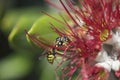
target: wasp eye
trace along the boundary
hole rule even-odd
[[[61,47],[65,45],[65,43],[66,45],[69,40],[69,38],[65,36],[61,36],[63,37],[57,37],[56,39],[55,46],[57,47]]]
[[[64,39],[64,41],[67,41],[65,42],[69,41],[69,38],[65,36]]]
[[[61,41],[61,39],[62,38],[58,37],[56,38],[56,42],[59,41]]]

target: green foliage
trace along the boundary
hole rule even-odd
[[[23,15],[24,16],[28,17],[28,20],[31,19],[29,20],[33,19],[31,20],[35,19],[34,20],[40,16],[41,15],[39,11],[41,10],[35,7],[31,8],[33,7],[30,8],[25,8],[21,9],[11,10],[7,11],[1,23],[2,23],[2,26],[0,28],[6,33],[4,34],[9,34],[14,27],[15,27],[16,23],[18,23],[18,22],[21,18],[22,17],[23,19]]]
[[[28,30],[29,30],[34,22],[40,15],[35,16],[32,14],[33,15],[28,14],[30,15],[22,15],[18,21],[13,29],[12,29],[8,38],[9,42],[10,42],[10,46],[14,49],[22,49],[29,50],[33,49],[34,51],[35,48],[28,44],[27,40],[26,39],[25,33],[25,29]]]
[[[33,60],[32,62],[30,55],[29,57],[30,52],[22,51],[18,51],[16,52],[2,60],[0,63],[0,80],[14,80],[21,77],[22,76],[23,76],[27,75],[30,71],[33,65]]]
[[[55,76],[54,69],[55,69],[54,64],[52,65],[48,63],[46,58],[43,58],[40,62],[38,67],[41,68],[39,67],[43,68],[38,70],[40,70],[39,73],[40,74],[42,75],[39,75],[39,80],[55,80]]]
[[[47,15],[44,15],[42,16],[34,23],[32,27],[29,31],[29,34],[35,34],[38,36],[36,37],[41,37],[48,41],[53,42],[55,42],[53,41],[57,38],[56,37],[60,36],[50,27],[55,27],[60,29],[61,29],[61,30],[66,28],[63,26],[66,26],[62,23],[61,23],[58,21],[52,18]],[[54,17],[63,22],[64,22],[60,15],[57,13],[58,14],[54,13],[48,13],[53,17]],[[50,25],[52,24],[55,26]],[[68,17],[65,18],[68,19]],[[46,43],[50,44],[47,42],[46,42]]]
[[[0,28],[8,37],[8,40],[10,48],[12,48],[15,52],[10,55],[2,60],[1,62],[0,60],[0,80],[16,80],[30,73],[31,70],[33,66],[34,56],[35,58],[37,54],[38,55],[42,54],[42,49],[38,47],[35,45],[31,45],[31,43],[33,44],[29,38],[27,36],[26,38],[25,30],[27,30],[29,34],[34,34],[38,35],[35,37],[41,37],[49,41],[54,42],[54,41],[59,35],[55,34],[57,33],[51,28],[50,22],[51,23],[56,27],[62,30],[63,30],[65,25],[54,19],[42,13],[40,13],[40,10],[36,8],[30,8],[26,9],[20,9],[22,10],[16,9],[17,10],[8,11],[5,15],[1,23],[2,23],[2,26]],[[38,72],[41,74],[40,79],[41,80],[55,80],[55,77],[53,69],[51,64],[48,64],[47,60],[45,60],[45,62],[43,58],[42,63],[39,67],[45,69],[42,69],[42,72]],[[57,13],[49,13],[49,12],[47,13],[54,17],[58,19],[63,22],[64,22],[60,15]],[[68,20],[68,17],[65,16],[65,14],[62,15]],[[49,44],[48,42],[45,43]],[[39,56],[36,57],[39,58]],[[28,42],[27,40],[28,38]],[[46,76],[47,74],[47,78]]]

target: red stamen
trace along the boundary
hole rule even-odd
[[[65,10],[68,14],[75,24],[79,26],[79,25],[73,17],[66,7],[62,1],[63,0],[59,0],[64,8]]]

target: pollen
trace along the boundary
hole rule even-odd
[[[103,41],[107,40],[108,36],[109,38],[109,33],[108,29],[104,29],[100,34],[100,40]]]

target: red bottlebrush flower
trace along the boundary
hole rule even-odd
[[[109,71],[108,71],[105,69],[104,68],[95,66],[95,67],[92,68],[90,72],[90,74],[93,74],[88,76],[90,76],[88,80],[107,80],[109,76]]]
[[[31,40],[36,44],[43,47],[43,48],[47,48],[47,50],[51,49],[53,50],[51,53],[47,54],[48,61],[50,60],[48,59],[52,60],[51,64],[53,61],[57,56],[61,56],[62,58],[59,64],[58,65],[57,69],[60,68],[62,72],[62,79],[72,80],[76,76],[75,80],[81,80],[79,79],[86,80],[107,80],[111,71],[111,70],[116,71],[120,68],[120,62],[118,59],[119,53],[118,48],[116,49],[113,48],[117,46],[114,44],[120,43],[120,40],[115,39],[120,38],[120,34],[118,32],[114,34],[112,31],[113,29],[118,27],[120,24],[120,7],[119,0],[79,0],[77,1],[81,4],[80,5],[76,5],[70,0],[66,0],[67,5],[65,5],[63,1],[59,0],[61,4],[70,18],[71,22],[72,20],[73,25],[71,25],[65,20],[63,16],[60,16],[64,19],[64,23],[53,17],[48,14],[47,15],[61,23],[65,25],[68,29],[68,30],[64,31],[66,30],[61,31],[52,24],[51,25],[53,30],[60,35],[56,40],[54,44],[52,45],[48,45],[48,44],[44,42],[47,40],[41,41],[44,39],[38,39],[33,35],[26,33]],[[113,47],[110,53],[103,47],[103,45],[108,39],[112,39]],[[67,64],[61,69],[61,67],[63,63]],[[116,72],[117,77],[119,74]],[[49,3],[52,4],[53,6],[53,4],[54,3]],[[58,5],[54,5],[55,7],[56,6]]]
[[[115,75],[120,78],[120,70],[119,70],[115,72]]]

